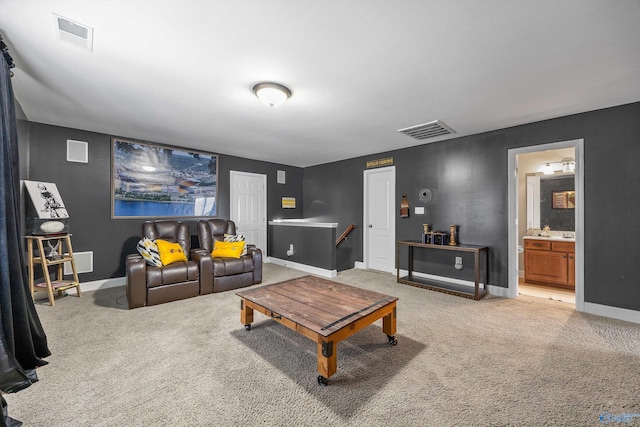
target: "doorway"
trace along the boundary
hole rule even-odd
[[[234,171],[230,171],[230,219],[236,223],[236,233],[245,235],[245,239],[248,244],[254,244],[261,249],[266,257],[267,245],[266,194],[266,175]]]
[[[525,207],[519,206],[518,201],[526,199],[523,190],[519,191],[518,178],[521,174],[519,156],[544,151],[573,149],[575,164],[575,306],[577,311],[584,311],[584,179],[583,146],[585,142],[581,139],[533,146],[509,150],[508,154],[509,172],[509,273],[509,287],[506,296],[514,298],[519,294],[519,288],[522,265],[520,251],[523,233],[518,213]],[[527,228],[531,223],[524,226],[525,234]]]
[[[573,206],[573,196],[575,189],[575,177],[573,171],[575,149],[572,147],[559,149],[531,152],[517,155],[518,190],[518,230],[519,240],[518,253],[519,281],[518,294],[531,296],[565,302],[575,306],[575,293],[574,284],[571,278],[575,276],[573,244],[569,239],[575,235],[575,210]],[[571,252],[556,255],[545,251],[541,253],[531,251],[526,246],[536,246],[541,244],[553,246],[554,250],[570,248]],[[539,234],[548,234],[564,240],[555,241],[526,239],[522,236],[530,235],[534,236]],[[554,194],[559,197],[558,202],[566,202],[564,206],[554,206],[553,199]],[[548,232],[542,229],[546,226],[550,227]]]
[[[363,238],[363,255],[365,267],[386,272],[393,273],[395,268],[395,166],[381,168],[364,171],[364,203],[363,210],[364,214],[363,223],[364,227]]]

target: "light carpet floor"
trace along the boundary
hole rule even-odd
[[[124,287],[111,288],[58,299],[54,308],[43,301],[36,304],[52,350],[48,365],[38,369],[39,382],[18,393],[5,396],[11,416],[29,426],[463,426],[593,426],[609,421],[611,425],[640,425],[640,325],[576,312],[570,304],[524,296],[513,299],[490,297],[476,301],[395,283],[395,275],[365,270],[342,271],[335,280],[399,297],[397,314],[398,346],[389,346],[380,321],[338,344],[338,369],[326,388],[316,383],[316,344],[256,312],[252,330],[247,332],[240,323],[240,305],[235,290],[127,311]],[[265,264],[264,284],[276,283],[306,274],[272,264]]]

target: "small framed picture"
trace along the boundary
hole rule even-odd
[[[282,197],[281,201],[282,205],[281,205],[283,209],[295,209],[296,207],[296,199],[293,197]]]
[[[552,209],[575,209],[575,191],[560,191],[558,192],[552,192]]]

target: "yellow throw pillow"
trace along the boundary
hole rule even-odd
[[[244,249],[245,245],[245,241],[235,242],[215,241],[214,246],[212,253],[212,257],[240,258]]]
[[[161,261],[164,266],[177,262],[186,262],[187,258],[183,250],[182,246],[178,243],[173,243],[163,240],[158,239],[155,242],[157,246]]]

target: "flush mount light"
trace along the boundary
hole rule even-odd
[[[265,104],[272,107],[282,105],[291,95],[291,91],[286,87],[277,83],[267,82],[264,82],[253,85],[253,91],[258,98]]]

